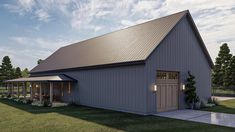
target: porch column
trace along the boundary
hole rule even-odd
[[[33,100],[33,83],[30,82],[30,99]]]
[[[26,82],[23,82],[23,90],[22,88],[24,98],[26,98],[26,93],[27,95],[26,88]]]
[[[12,81],[11,88],[11,97],[13,95],[14,97],[14,83]]]
[[[54,83],[50,82],[50,101],[52,104],[53,100],[53,84]]]
[[[39,94],[39,98],[41,104],[42,102],[42,92],[41,81],[39,84],[39,90],[40,88]]]
[[[17,82],[17,97],[19,98],[20,95],[19,90],[19,82]]]

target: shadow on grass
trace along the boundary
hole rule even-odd
[[[199,123],[187,122],[185,121],[172,119],[153,116],[142,116],[138,115],[119,112],[108,110],[101,109],[82,106],[69,106],[53,108],[47,107],[43,107],[33,106],[12,101],[13,100],[4,99],[0,99],[0,103],[2,103],[33,114],[56,113],[57,113],[72,117],[88,121],[107,126],[115,129],[127,131],[173,131],[175,132],[190,131],[194,129],[198,131],[209,131],[213,130],[218,131],[230,131],[234,129],[229,128],[210,125]]]

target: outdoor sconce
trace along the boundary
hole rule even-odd
[[[153,88],[153,91],[154,93],[157,92],[157,85],[155,84]]]
[[[36,83],[36,88],[38,88],[39,87]]]
[[[185,91],[185,84],[182,83],[182,91]]]
[[[32,86],[30,83],[29,87],[31,88]]]

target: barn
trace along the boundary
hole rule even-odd
[[[184,93],[183,88],[189,70],[196,78],[197,93],[201,100],[205,101],[211,97],[211,70],[213,63],[201,37],[188,10],[150,21],[83,41],[63,47],[59,49],[30,71],[31,76],[28,78],[21,78],[6,81],[11,93],[11,84],[23,84],[26,82],[31,82],[31,98],[42,101],[47,95],[51,102],[56,101],[72,102],[77,104],[94,107],[114,110],[145,115],[153,114],[160,112],[186,108],[186,104],[184,100]]]

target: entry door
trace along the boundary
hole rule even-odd
[[[157,112],[160,112],[174,110],[178,109],[178,104],[179,80],[179,76],[178,72],[167,72],[157,71],[157,78],[156,82],[157,86]]]

